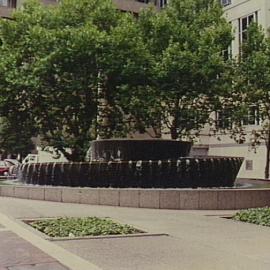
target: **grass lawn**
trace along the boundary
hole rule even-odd
[[[264,226],[270,226],[270,209],[269,207],[265,207],[263,208],[256,208],[252,209],[242,210],[236,213],[233,217],[234,220],[250,223],[251,223]]]
[[[39,220],[27,222],[30,225],[41,232],[51,237],[77,237],[90,236],[113,235],[121,235],[141,233],[143,232],[128,225],[123,225],[106,218],[88,217],[84,218],[61,218],[53,219]]]

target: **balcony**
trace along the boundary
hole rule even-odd
[[[18,1],[14,0],[0,0],[0,17],[6,18],[10,18],[12,13],[13,12],[15,7],[16,7],[16,2]]]
[[[149,5],[145,3],[136,1],[134,0],[113,0],[114,3],[119,10],[124,11],[131,12],[137,14],[143,9],[147,8]]]
[[[0,6],[0,17],[5,18],[11,18],[12,12],[16,9],[12,8],[3,6]]]
[[[142,1],[142,2],[134,0],[112,0],[118,9],[122,11],[133,12],[131,13],[137,14],[143,9],[148,7],[147,1]],[[11,15],[14,10],[16,6],[16,1],[14,0],[4,0],[0,1],[0,17],[7,18],[11,18]],[[57,4],[57,0],[42,0],[42,2],[46,5],[53,4],[53,5]]]

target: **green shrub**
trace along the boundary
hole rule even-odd
[[[242,210],[236,213],[233,217],[234,220],[251,223],[264,226],[270,226],[270,209],[269,207],[266,207],[262,208],[256,208],[252,209]]]
[[[51,237],[77,237],[88,236],[109,235],[132,234],[137,233],[141,233],[143,232],[128,225],[122,225],[111,220],[107,219],[103,219],[95,217],[87,217],[85,218],[62,218],[52,219],[33,221],[28,223],[33,227]]]

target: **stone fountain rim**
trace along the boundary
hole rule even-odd
[[[28,185],[18,185],[14,186],[6,185],[1,185],[0,194],[1,197],[11,197],[34,200],[61,202],[62,203],[72,203],[107,206],[124,207],[162,209],[189,210],[231,210],[261,207],[269,205],[270,199],[270,188],[265,188],[261,189],[257,188],[250,189],[236,188],[210,188],[192,189],[188,188],[184,189],[153,189],[131,188],[120,189],[118,188],[96,188],[57,186],[47,186],[43,185],[37,186],[26,184]]]
[[[99,139],[91,141],[93,142],[98,142],[115,141],[149,141],[153,142],[151,141],[169,142],[178,142],[192,144],[192,142],[188,141],[179,140],[167,139],[151,138],[150,139],[136,138],[113,138],[111,139]]]
[[[118,163],[128,163],[131,161],[134,163],[140,161],[143,163],[147,163],[150,161],[154,162],[153,163],[161,161],[164,162],[168,162],[169,160],[165,159],[167,160],[129,160],[125,161],[121,160],[105,161],[94,160],[90,161],[75,162],[69,161],[71,162],[42,162],[22,164],[18,165],[21,166],[33,165],[48,164],[62,164],[60,165],[67,164],[81,164],[100,163],[111,163],[115,164],[114,163],[120,164]],[[179,157],[178,159],[174,160],[170,160],[170,162],[177,162],[178,160],[191,159],[195,160],[197,159],[201,160],[208,159],[206,160],[215,159],[221,158],[222,160],[223,158],[227,159],[231,158],[232,159],[241,159],[243,162],[245,158],[244,157],[228,156],[205,156],[207,157],[200,156],[188,157],[190,156],[187,157]]]

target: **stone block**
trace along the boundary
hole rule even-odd
[[[140,193],[140,200],[139,207],[144,208],[154,208],[159,209],[160,207],[160,191],[156,189],[157,190],[141,190]]]
[[[217,191],[212,190],[214,191],[207,190],[203,191],[201,189],[199,196],[199,209],[204,210],[217,210],[218,208],[218,196]]]
[[[63,188],[62,189],[62,202],[69,203],[80,203],[81,191],[81,189],[79,188],[71,188],[65,187]]]
[[[180,191],[178,190],[163,190],[161,191],[160,192],[160,209],[179,209],[180,207]]]
[[[253,194],[250,189],[249,191],[248,189],[246,190],[237,190],[235,200],[235,209],[243,209],[250,208],[254,207],[253,198]]]
[[[29,199],[38,200],[44,200],[45,198],[45,188],[41,187],[29,187]]]
[[[95,188],[91,189],[89,188],[85,188],[87,189],[81,189],[81,192],[80,203],[85,204],[95,205],[99,205],[99,189]]]
[[[236,209],[235,205],[236,197],[236,191],[232,190],[220,190],[222,191],[218,191],[218,209],[221,210],[232,210]]]
[[[100,189],[99,192],[99,204],[101,205],[118,206],[119,206],[120,202],[119,193],[120,193],[118,189],[112,189],[109,188],[105,189]]]
[[[132,189],[128,190],[127,189],[125,190],[120,190],[120,206],[123,207],[139,207],[140,191],[136,189]]]
[[[199,199],[200,195],[198,190],[184,190],[180,192],[180,209],[187,210],[198,210],[199,208]]]
[[[14,191],[15,187],[13,186],[1,186],[1,196],[12,197],[14,197]]]
[[[62,188],[50,187],[46,187],[45,190],[45,200],[48,201],[62,202]]]
[[[14,197],[18,198],[29,199],[29,188],[27,187],[16,186],[14,190]]]
[[[252,190],[252,196],[253,206],[251,207],[261,207],[270,206],[270,190],[265,190],[261,189],[263,190]]]

